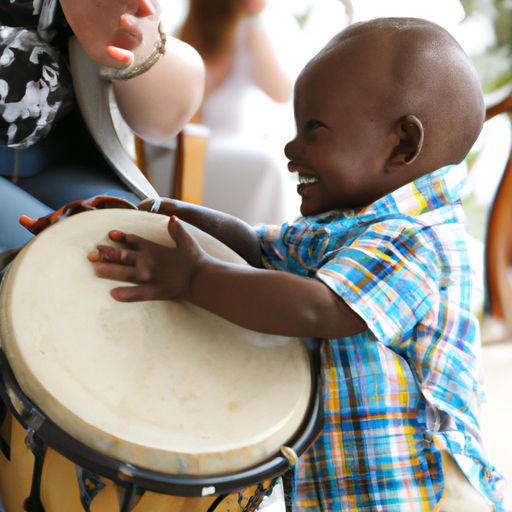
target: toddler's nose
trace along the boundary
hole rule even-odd
[[[285,144],[284,151],[285,156],[290,160],[295,160],[294,156],[296,153],[296,149],[295,149],[297,145],[296,141],[296,137]]]

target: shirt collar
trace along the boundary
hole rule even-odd
[[[415,217],[422,214],[459,201],[467,177],[465,167],[460,165],[450,165],[427,174],[405,185],[365,207],[351,210],[338,210],[322,213],[315,217],[315,221],[319,223],[328,223],[337,217],[348,218],[366,216],[373,216],[398,214]]]

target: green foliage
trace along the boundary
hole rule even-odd
[[[491,20],[491,25],[494,30],[495,42],[487,48],[483,48],[481,54],[471,56],[481,79],[485,92],[490,93],[512,82],[512,0],[460,0],[466,11],[467,18]]]
[[[302,13],[295,13],[294,16],[296,19],[298,23],[301,28],[305,25],[310,15],[311,9],[311,5],[307,6]]]

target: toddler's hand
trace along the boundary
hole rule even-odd
[[[111,292],[112,297],[118,301],[125,302],[152,300],[173,300],[186,299],[190,296],[193,279],[201,264],[206,259],[206,255],[195,240],[188,234],[175,216],[169,219],[168,230],[170,235],[176,243],[176,247],[172,248],[158,244],[132,234],[127,234],[117,231],[110,231],[109,238],[113,241],[119,243],[123,247],[114,247],[106,245],[98,245],[97,250],[88,255],[88,259],[94,264],[96,275],[102,278],[133,283],[137,286],[113,288]]]

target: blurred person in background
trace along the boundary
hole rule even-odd
[[[288,117],[295,73],[294,53],[296,49],[294,42],[298,40],[298,25],[292,15],[278,9],[273,11],[265,0],[189,0],[186,18],[177,33],[178,37],[195,48],[204,60],[206,71],[206,94],[197,119],[210,130],[206,166],[203,204],[209,207],[222,209],[252,224],[284,221],[289,210],[287,200],[292,193],[282,149],[282,136],[287,137],[286,129],[292,130]],[[172,157],[166,148],[148,147],[147,154],[153,176],[169,173]],[[169,188],[164,185],[159,191],[167,196]]]

